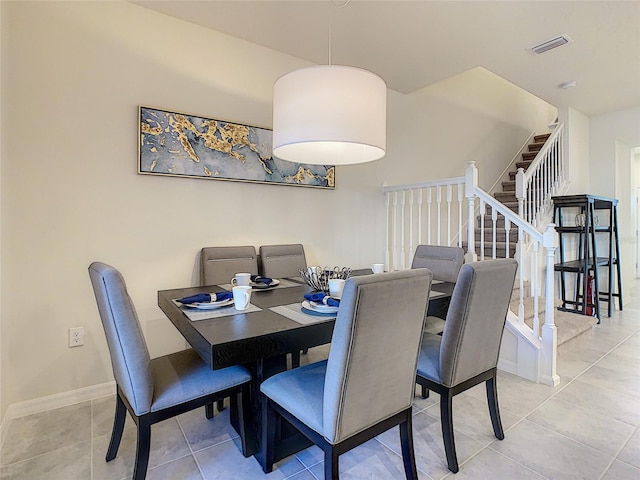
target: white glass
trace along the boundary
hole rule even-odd
[[[374,274],[383,273],[384,271],[384,264],[380,263],[374,263],[372,266],[372,271]]]

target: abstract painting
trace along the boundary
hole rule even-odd
[[[183,177],[200,178],[326,188],[335,189],[335,165],[311,165],[285,161],[272,156],[272,133],[269,129],[217,120],[204,117],[140,106],[139,111],[139,173]]]

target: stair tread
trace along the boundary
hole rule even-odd
[[[508,192],[497,192],[493,194],[494,198],[498,199],[503,198],[508,199],[513,201],[517,201],[517,199],[515,195],[515,192],[511,192],[507,191]]]
[[[535,135],[534,138],[534,142],[546,142],[546,141],[551,135],[551,133],[546,133],[548,134]]]
[[[525,314],[525,318],[533,318],[534,312],[534,297],[525,296],[523,299],[523,303]],[[517,314],[518,310],[519,302],[518,290],[514,289],[510,303],[510,307],[512,311]],[[545,313],[546,308],[545,301],[545,297],[539,297],[539,306],[538,304],[539,314]],[[562,302],[559,298],[554,298],[554,307],[561,306]]]
[[[558,346],[586,330],[596,323],[597,319],[569,312],[562,312],[554,308],[554,319],[557,329]],[[476,253],[480,253],[480,242],[483,235],[485,256],[493,253],[493,221],[490,214],[484,216],[484,234],[479,226],[482,216],[476,215],[477,225],[474,229],[474,236]],[[515,196],[517,170],[509,172],[509,180],[501,182],[502,192],[495,192],[493,196],[505,206],[517,212],[519,202]],[[528,151],[522,154],[522,160],[516,162],[516,169],[522,168],[526,171],[551,134],[534,135],[534,142],[528,145]],[[506,247],[506,233],[504,229],[505,217],[499,214],[496,223],[496,253],[498,257],[504,256]],[[523,322],[533,329],[534,303],[533,297],[524,296],[523,303],[525,317]],[[546,298],[538,297],[539,336],[545,321]],[[518,229],[511,227],[509,234],[509,248],[512,257],[518,241]],[[515,284],[510,307],[511,311],[517,315],[519,304],[519,285]],[[554,298],[554,307],[558,307],[563,303],[559,298]],[[466,249],[466,241],[462,244]]]
[[[519,168],[523,168],[525,170],[531,165],[532,161],[533,160],[524,160],[522,161],[518,161],[516,162],[516,166],[519,170]]]
[[[557,345],[559,346],[567,341],[588,330],[597,323],[597,318],[569,312],[558,311],[557,308],[562,303],[560,299],[554,298],[554,323],[556,327],[557,335]],[[524,311],[524,322],[529,328],[533,328],[534,306],[534,301],[533,297],[523,297]],[[546,319],[545,297],[539,297],[538,313],[539,323],[539,328],[538,335],[542,336],[542,329]],[[518,314],[519,298],[512,296],[512,300],[510,304],[511,313]]]

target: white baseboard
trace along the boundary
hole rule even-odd
[[[16,418],[47,411],[88,401],[115,394],[116,388],[115,380],[105,383],[65,392],[63,392],[34,399],[15,403],[9,405],[0,423],[0,446],[3,444],[11,421]]]

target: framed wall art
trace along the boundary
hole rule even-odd
[[[138,173],[145,174],[237,181],[335,189],[335,166],[302,164],[277,159],[272,156],[272,132],[268,129],[153,108],[139,106],[139,160]]]

